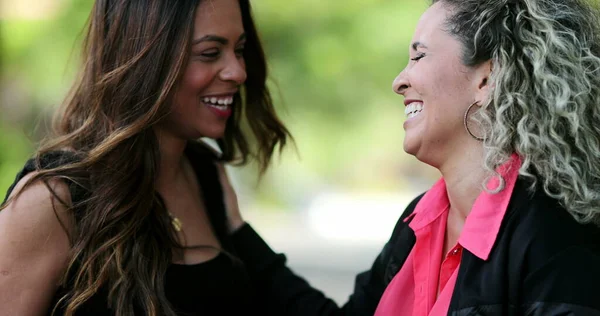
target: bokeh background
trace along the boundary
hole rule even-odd
[[[254,14],[265,45],[270,64],[270,82],[280,115],[296,139],[296,148],[289,147],[276,161],[273,168],[258,182],[254,166],[229,169],[246,218],[276,250],[287,253],[290,266],[341,304],[352,290],[354,273],[367,269],[389,236],[397,218],[411,199],[430,186],[439,175],[402,151],[404,111],[403,99],[392,92],[391,83],[408,61],[408,46],[419,17],[429,4],[428,0],[346,0],[342,1],[304,0],[299,1],[253,0]],[[0,0],[0,192],[2,196],[27,158],[31,155],[47,129],[50,116],[63,99],[71,84],[79,62],[79,46],[93,0]]]

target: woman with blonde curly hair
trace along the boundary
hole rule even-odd
[[[421,161],[438,169],[443,176],[431,189],[413,201],[401,217],[389,241],[369,271],[358,275],[354,293],[341,309],[287,270],[275,264],[279,259],[242,220],[236,208],[230,208],[232,225],[238,228],[237,248],[263,290],[283,303],[276,305],[281,315],[600,315],[600,28],[598,8],[584,0],[438,0],[422,15],[410,47],[410,61],[393,83],[394,92],[403,95],[406,112],[404,150]],[[229,187],[230,205],[235,205],[235,194]]]

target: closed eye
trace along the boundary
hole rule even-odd
[[[413,61],[417,61],[423,58],[424,56],[425,58],[425,54],[423,53],[419,53],[418,55],[413,58],[410,59]]]
[[[236,48],[235,52],[237,57],[243,57],[245,51],[245,47],[243,46]]]
[[[220,50],[218,49],[213,49],[215,48],[211,49],[205,50],[197,55],[198,56],[207,59],[214,59],[220,56]]]
[[[204,57],[211,58],[215,58],[219,56],[219,52],[216,52],[212,53],[206,53],[200,54]]]

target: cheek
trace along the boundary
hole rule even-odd
[[[439,93],[442,92],[444,83],[443,76],[440,72],[440,66],[436,63],[430,62],[426,62],[423,60],[410,69],[409,76],[411,86],[425,102],[430,101],[439,97]]]
[[[182,85],[184,89],[189,90],[201,90],[209,86],[216,76],[217,75],[215,71],[213,71],[211,67],[204,66],[197,63],[191,63],[188,67],[185,74],[183,78]]]
[[[438,100],[451,106],[456,106],[461,107],[464,100],[468,98],[470,93],[468,82],[466,75],[446,65],[447,66],[441,66],[430,72],[432,74],[428,81],[429,87],[428,91],[429,97]]]

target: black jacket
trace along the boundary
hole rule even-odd
[[[579,315],[600,316],[600,228],[592,225],[582,225],[576,222],[558,202],[539,190],[532,192],[528,189],[530,183],[520,177],[516,184],[494,247],[487,262],[464,249],[448,314],[455,316],[478,315]],[[285,264],[285,257],[272,251],[269,247],[250,226],[246,225],[234,234],[233,239],[238,254],[251,274],[251,278],[266,301],[272,315],[373,315],[385,288],[403,265],[416,241],[414,233],[403,219],[412,213],[421,195],[411,202],[397,223],[391,237],[369,270],[356,276],[355,290],[345,305],[340,307],[291,271]],[[398,311],[398,315],[407,315],[402,311]]]

